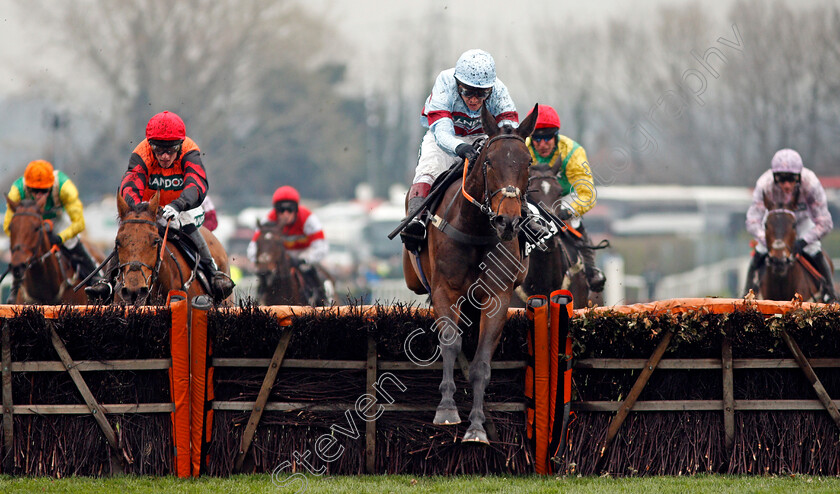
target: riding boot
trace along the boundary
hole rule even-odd
[[[744,296],[748,295],[751,289],[757,296],[759,288],[759,282],[760,276],[757,275],[763,267],[768,254],[755,251],[752,257],[748,270],[744,291]]]
[[[81,279],[85,279],[96,270],[96,265],[81,241],[78,241],[72,249],[65,250],[72,265]],[[87,286],[93,286],[103,279],[97,272],[87,281]]]
[[[582,235],[580,242],[580,254],[584,263],[585,273],[590,290],[594,292],[602,292],[604,288],[606,280],[605,276],[601,270],[595,266],[595,253],[590,239],[582,223],[581,223],[577,229]]]
[[[113,300],[114,290],[114,285],[117,268],[119,263],[118,259],[115,255],[103,268],[106,277],[101,277],[95,276],[84,289],[86,294],[91,301],[105,304],[109,304]]]
[[[821,251],[814,256],[807,255],[808,259],[823,277],[822,288],[822,303],[834,303],[837,299],[834,287],[833,276],[832,270],[825,257]]]
[[[203,236],[195,225],[188,224],[182,226],[181,231],[189,236],[195,245],[201,258],[201,266],[207,270],[211,275],[210,283],[213,291],[213,297],[217,303],[228,297],[232,292],[235,285],[229,276],[219,270],[213,258],[209,248]]]
[[[401,238],[407,250],[412,251],[418,251],[426,237],[426,227],[425,223],[421,218],[422,213],[419,212],[425,199],[428,195],[432,186],[425,183],[415,183],[411,187],[408,193],[408,208],[406,217],[410,217],[414,215],[413,219],[406,225],[400,233]]]
[[[5,303],[8,304],[15,304],[18,293],[22,284],[23,280],[22,278],[13,277],[12,283],[9,295]]]
[[[325,298],[324,292],[321,281],[315,266],[302,260],[297,266],[305,281],[305,290],[307,298],[310,298],[314,294],[317,299]],[[317,303],[319,301],[317,300],[311,302]]]

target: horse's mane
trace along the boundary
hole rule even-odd
[[[36,201],[34,199],[28,198],[24,198],[26,199],[22,199],[18,202],[17,207],[33,207],[37,205]]]
[[[146,202],[141,202],[130,206],[129,212],[134,213],[152,213],[149,208],[150,204],[147,200]]]

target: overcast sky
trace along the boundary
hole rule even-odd
[[[622,18],[638,23],[646,22],[659,6],[690,3],[694,0],[595,0],[591,1],[547,0],[387,0],[301,0],[302,4],[341,32],[352,56],[349,66],[351,76],[358,80],[392,57],[393,47],[420,41],[416,26],[421,19],[444,18],[453,26],[464,26],[437,47],[444,57],[452,58],[452,66],[459,54],[468,49],[479,47],[489,51],[501,62],[513,53],[508,47],[529,36],[535,19],[554,18],[569,18],[568,22],[578,24],[603,24],[611,17]],[[21,68],[35,69],[44,74],[65,74],[73,80],[82,80],[85,74],[71,74],[72,66],[60,52],[60,47],[51,46],[45,53],[41,36],[30,26],[23,26],[20,21],[26,13],[15,7],[13,0],[0,0],[0,83],[0,95],[23,90],[31,83],[19,75]],[[711,10],[726,10],[732,0],[704,0]]]
[[[657,10],[663,7],[690,4],[697,0],[593,0],[589,1],[549,0],[298,0],[301,4],[338,30],[342,38],[339,43],[345,53],[339,58],[347,63],[349,75],[360,92],[368,85],[379,83],[378,71],[399,56],[410,57],[412,49],[425,40],[425,24],[433,19],[444,19],[450,28],[445,39],[438,40],[434,48],[440,52],[441,60],[452,60],[440,70],[453,66],[460,53],[470,48],[482,48],[494,55],[502,80],[517,82],[505,69],[516,64],[504,64],[509,58],[527,56],[528,40],[534,36],[534,23],[562,19],[560,24],[605,26],[610,19],[626,20],[636,25],[653,25]],[[33,81],[22,76],[24,69],[30,74],[59,75],[68,80],[64,95],[96,97],[94,87],[72,64],[60,46],[45,44],[44,37],[29,25],[23,26],[20,19],[28,13],[14,6],[13,0],[0,0],[0,96],[25,91]],[[701,0],[706,12],[721,20],[716,32],[723,35],[730,31],[724,16],[734,0]],[[832,0],[789,0],[793,5],[827,3]],[[419,76],[417,84],[430,87],[433,79]],[[79,0],[55,0],[75,2]]]

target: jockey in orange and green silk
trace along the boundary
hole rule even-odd
[[[53,168],[52,164],[44,160],[35,160],[28,164],[23,175],[14,182],[8,194],[9,201],[15,204],[25,199],[38,200],[47,195],[42,218],[49,221],[50,228],[47,234],[52,245],[60,247],[82,279],[94,272],[97,266],[78,237],[85,228],[83,206],[76,187],[66,174]],[[9,236],[11,220],[15,213],[8,207],[4,219],[4,230]],[[96,274],[88,283],[98,282],[100,277]],[[14,283],[19,284],[21,280],[15,279]]]

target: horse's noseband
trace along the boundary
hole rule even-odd
[[[485,159],[482,164],[482,171],[484,182],[484,199],[483,203],[479,203],[470,196],[466,196],[469,200],[483,212],[492,222],[499,214],[492,210],[491,201],[495,195],[502,194],[502,201],[499,205],[500,210],[501,204],[505,199],[521,199],[522,195],[521,190],[517,187],[513,185],[507,185],[488,194],[487,189],[487,173],[489,161]],[[525,142],[523,138],[516,134],[501,134],[491,138],[483,146],[484,150],[488,149],[490,145],[497,140],[513,138]],[[464,186],[462,183],[462,191]]]

